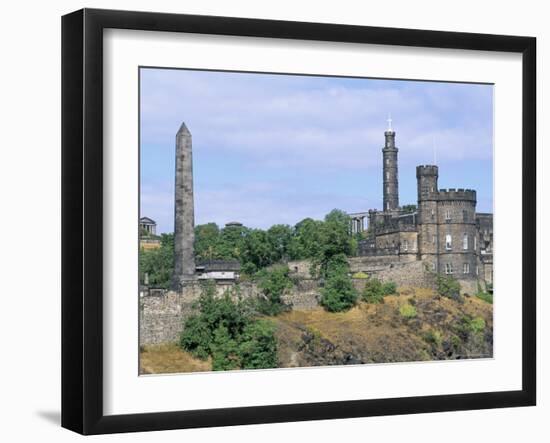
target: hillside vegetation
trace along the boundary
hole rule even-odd
[[[280,367],[359,364],[492,357],[492,305],[474,297],[457,300],[439,296],[429,289],[412,289],[403,291],[398,295],[385,296],[382,304],[360,303],[347,312],[329,313],[322,309],[310,311],[290,311],[272,319],[277,325],[278,358]]]
[[[294,310],[283,312],[275,316],[263,317],[262,321],[271,323],[276,343],[276,366],[281,367],[297,367],[436,360],[492,357],[492,304],[476,297],[468,297],[456,299],[440,296],[431,289],[399,289],[398,294],[385,296],[381,303],[369,303],[362,301],[346,312],[329,312],[323,308],[307,311]],[[212,370],[212,358],[202,359],[192,355],[176,345],[146,346],[141,354],[143,373],[191,372]]]

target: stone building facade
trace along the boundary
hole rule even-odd
[[[397,174],[398,168],[397,149],[395,143],[395,132],[389,128],[385,133],[385,145],[382,150],[383,168],[383,210],[368,210],[368,227],[362,230],[365,238],[359,242],[359,256],[368,257],[385,256],[388,267],[395,263],[412,262],[416,261],[421,262],[424,268],[434,273],[451,275],[460,281],[464,291],[471,293],[476,292],[479,283],[483,287],[492,285],[493,271],[492,251],[493,247],[493,215],[489,213],[476,213],[477,191],[470,189],[438,189],[439,169],[437,165],[421,165],[416,167],[417,187],[417,206],[399,207]],[[352,222],[351,232],[360,232],[357,224]]]

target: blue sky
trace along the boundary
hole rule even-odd
[[[492,212],[493,183],[493,86],[487,85],[410,81],[196,71],[141,68],[140,114],[141,142],[141,215],[153,218],[158,224],[158,232],[171,232],[173,228],[173,209],[175,135],[183,120],[193,135],[195,224],[215,222],[222,226],[229,221],[239,221],[250,227],[266,228],[274,224],[294,224],[306,217],[321,218],[333,208],[356,212],[382,207],[382,149],[387,117],[391,113],[399,155],[400,204],[416,203],[415,165],[433,163],[435,154],[439,170],[439,188],[472,188],[477,190],[479,212]]]

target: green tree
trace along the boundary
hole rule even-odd
[[[254,229],[249,231],[244,240],[242,250],[241,263],[253,263],[257,269],[260,269],[270,265],[274,262],[274,253],[271,246],[267,232],[260,229]]]
[[[200,260],[210,260],[222,258],[221,243],[220,230],[216,223],[208,223],[206,224],[195,226],[195,242],[194,244],[196,257]]]
[[[220,233],[220,239],[219,252],[220,258],[227,259],[234,259],[241,260],[244,249],[245,239],[249,233],[249,229],[243,226],[225,226]]]
[[[146,250],[140,247],[139,256],[139,276],[141,284],[145,283],[145,274],[147,274],[149,285],[162,288],[170,288],[174,265],[174,239],[173,234],[162,234],[160,241],[160,248]]]
[[[198,312],[187,319],[180,337],[180,347],[199,358],[205,359],[211,356],[213,370],[224,370],[244,368],[277,367],[275,331],[269,323],[254,318],[249,304],[238,298],[238,294],[226,292],[222,297],[215,296],[215,286],[211,281],[204,285],[198,302],[195,307]]]
[[[238,369],[241,365],[241,359],[239,353],[239,343],[237,339],[230,334],[226,326],[221,325],[213,332],[210,347],[212,358],[212,369],[216,371]]]
[[[319,235],[320,233],[320,247],[316,255],[312,261],[312,274],[321,276],[322,277],[326,276],[328,264],[332,257],[341,254],[348,256],[353,254],[354,241],[349,231],[349,216],[342,211],[335,209],[325,216],[325,220],[320,226]]]
[[[258,306],[258,310],[265,315],[276,315],[282,312],[289,307],[283,303],[282,297],[285,290],[292,287],[293,283],[289,276],[289,268],[285,265],[274,266],[270,269],[263,269],[256,274],[255,278],[262,293],[263,297],[259,299]]]
[[[319,253],[320,245],[320,226],[324,223],[310,218],[306,218],[295,225],[294,232],[289,245],[289,255],[292,260],[297,260],[315,257]]]
[[[356,304],[358,295],[351,278],[349,274],[349,266],[346,259],[345,266],[342,259],[342,254],[337,254],[334,259],[327,262],[327,269],[324,286],[321,290],[321,298],[320,303],[327,311],[334,312],[341,312],[349,309]]]
[[[293,228],[287,225],[279,224],[270,227],[267,232],[267,239],[271,247],[273,262],[277,262],[289,258],[289,247],[294,234]]]
[[[238,348],[238,352],[242,369],[276,368],[278,364],[277,355],[277,344],[274,333],[275,331],[273,324],[265,320],[258,320],[247,325],[242,334]]]

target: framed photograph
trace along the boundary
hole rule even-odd
[[[62,426],[83,434],[93,434],[523,406],[536,404],[536,90],[536,39],[523,37],[203,16],[84,9],[64,16],[62,22]]]

